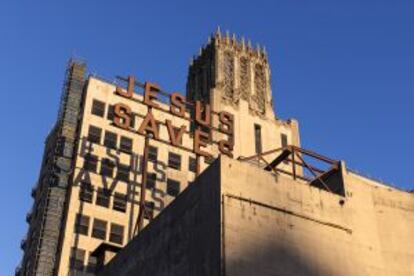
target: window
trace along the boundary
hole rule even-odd
[[[98,188],[97,192],[96,205],[102,206],[105,207],[109,207],[110,199],[110,191],[107,189],[102,188]]]
[[[188,170],[192,172],[196,172],[197,163],[195,158],[191,157],[189,157],[189,165]]]
[[[177,181],[169,178],[168,180],[167,178],[167,194],[171,196],[175,197],[179,194],[180,190],[180,182]]]
[[[81,234],[87,236],[89,231],[89,226],[90,218],[91,217],[80,214],[77,214],[75,224],[75,233]]]
[[[93,143],[97,143],[99,144],[101,139],[101,135],[102,129],[94,126],[90,126],[89,128],[87,140]]]
[[[106,232],[107,222],[103,220],[98,219],[94,219],[94,221],[92,233],[92,237],[103,240],[107,239],[106,238]]]
[[[112,223],[111,226],[109,241],[114,243],[121,244],[122,246],[123,242],[124,228],[122,225],[117,225],[119,224]]]
[[[144,218],[150,220],[153,218],[154,209],[155,205],[154,202],[146,201],[145,204],[145,208],[146,212],[144,214]]]
[[[71,248],[70,263],[70,268],[74,270],[78,270],[82,271],[84,268],[85,250],[73,247]]]
[[[154,189],[156,184],[156,174],[154,173],[148,173],[147,176],[146,188],[149,189]]]
[[[120,163],[118,166],[117,174],[116,178],[119,180],[127,182],[129,181],[130,166],[123,164]]]
[[[100,173],[101,175],[113,178],[113,174],[115,166],[115,164],[113,161],[106,158],[103,158],[101,162],[101,168]]]
[[[104,143],[104,147],[105,146],[112,149],[116,149],[117,145],[117,135],[114,133],[109,131],[105,131]]]
[[[169,167],[174,169],[179,170],[181,169],[181,155],[175,153],[169,152],[168,159],[168,165]]]
[[[85,154],[84,159],[84,169],[89,171],[96,172],[97,170],[97,164],[98,160],[97,156],[90,154]]]
[[[125,194],[115,192],[114,197],[113,205],[113,209],[117,211],[124,212],[125,214],[126,210],[127,198]]]
[[[86,272],[90,273],[94,273],[96,272],[97,262],[97,257],[93,256],[90,254],[89,256],[88,263],[87,267]]]
[[[97,100],[93,100],[92,108],[92,112],[91,113],[100,117],[104,117],[105,111],[105,103],[102,102]]]
[[[90,183],[86,182],[81,182],[80,187],[79,194],[79,198],[80,200],[85,202],[92,203],[93,195],[93,187]]]
[[[114,118],[115,113],[114,112],[114,105],[110,105],[108,106],[107,119],[109,120],[113,120]]]
[[[288,144],[288,139],[286,134],[281,134],[281,145],[282,147],[286,147]]]
[[[135,124],[135,113],[131,113],[130,120],[130,127],[133,128],[134,128]]]
[[[255,124],[254,127],[255,142],[255,146],[256,154],[262,153],[262,143],[261,130],[261,126],[257,124]]]
[[[281,146],[284,147],[288,146],[288,144],[287,135],[285,134],[281,134]],[[289,162],[288,160],[284,160],[283,163],[288,164]]]
[[[122,136],[121,135],[120,146],[120,150],[125,152],[130,153],[132,150],[132,139]]]
[[[149,145],[148,160],[153,162],[157,162],[158,156],[157,158],[158,153],[158,149],[156,147],[150,146]]]

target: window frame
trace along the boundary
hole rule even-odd
[[[181,190],[181,185],[180,181],[171,178],[167,178],[167,186],[166,193],[171,196],[173,197],[177,197]],[[178,189],[175,188],[179,187],[178,188]],[[176,187],[171,187],[174,186]]]
[[[156,163],[158,162],[158,148],[154,146],[149,145],[151,146],[148,147],[148,161]]]
[[[102,128],[94,126],[95,125],[89,125],[88,131],[87,140],[88,141],[92,143],[99,144],[101,143],[102,133]],[[96,130],[96,133],[92,133],[95,132]]]
[[[102,240],[106,240],[107,233],[107,229],[108,223],[107,221],[95,218],[94,218],[92,230],[91,237]],[[103,224],[98,226],[98,224]]]
[[[122,245],[124,241],[124,239],[125,227],[122,225],[114,223],[111,223],[109,235],[109,241],[116,244]],[[114,231],[115,230],[117,231]]]
[[[122,136],[121,134],[120,141],[119,150],[126,153],[130,153],[132,152],[133,144],[133,139],[129,138],[130,137]],[[125,141],[128,141],[127,145],[128,144],[129,144],[126,148],[125,144]]]
[[[122,193],[116,192],[114,194],[112,209],[119,212],[126,213],[127,207],[127,195]]]
[[[98,156],[90,153],[86,153],[84,156],[84,161],[83,168],[88,171],[96,173],[97,171],[98,160]]]
[[[88,182],[84,181],[83,180],[80,184],[79,191],[79,200],[84,202],[91,203],[93,202],[93,193],[94,189],[92,184]]]
[[[130,180],[130,176],[131,168],[130,166],[125,164],[119,163],[117,167],[116,179],[126,182],[129,182]]]
[[[96,116],[104,118],[106,109],[106,104],[102,101],[95,99],[93,99],[92,104],[91,110],[91,114],[92,114]],[[100,105],[102,106],[97,106]],[[97,114],[96,112],[97,110]]]
[[[107,158],[102,158],[101,160],[100,175],[108,177],[113,178],[115,167],[115,162]]]
[[[90,217],[79,213],[76,214],[75,223],[75,227],[74,232],[77,234],[88,236],[89,235]]]
[[[118,137],[119,136],[115,133],[107,130],[105,131],[104,140],[104,146],[111,149],[117,149]]]
[[[181,170],[182,158],[182,156],[180,154],[172,152],[169,152],[168,155],[168,167],[169,167],[176,170]]]
[[[95,202],[95,205],[103,207],[108,208],[110,207],[111,195],[109,190],[108,189],[99,187],[97,190],[97,194]],[[107,202],[106,204],[104,203]]]

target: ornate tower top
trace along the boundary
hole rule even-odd
[[[270,80],[270,72],[267,54],[265,48],[257,45],[254,49],[249,39],[246,43],[245,38],[237,39],[235,34],[231,35],[227,31],[224,35],[218,27],[216,32],[209,37],[207,44],[200,48],[198,55],[191,59],[189,69],[187,84],[187,98],[193,100],[201,100],[218,108],[222,104],[233,105],[236,109],[243,101],[247,103],[251,112],[257,115],[274,118]]]

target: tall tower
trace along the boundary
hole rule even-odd
[[[199,54],[191,60],[189,70],[187,84],[187,98],[193,101],[198,100],[211,104],[214,110],[220,110],[223,104],[233,106],[236,110],[241,105],[248,105],[249,112],[258,116],[267,118],[274,119],[271,88],[270,81],[270,72],[266,50],[258,45],[256,48],[253,48],[250,41],[246,42],[243,37],[239,41],[234,34],[230,37],[229,32],[222,34],[219,28],[217,32],[209,37],[208,43],[204,47],[200,48]]]

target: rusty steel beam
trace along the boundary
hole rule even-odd
[[[292,145],[291,147],[300,152],[319,160],[335,165],[337,165],[339,162],[335,160],[329,158],[316,153],[312,151],[303,149]]]
[[[314,175],[315,179],[312,181],[314,181],[318,179],[322,184],[328,191],[332,192],[330,188],[327,185],[321,178],[324,174],[320,174],[319,176],[317,175],[316,174],[307,164],[303,158],[299,155],[298,154],[298,158],[301,159],[301,160],[312,174]],[[333,170],[336,168],[331,169]]]
[[[292,154],[292,151],[288,149],[284,149],[281,154],[274,159],[265,169],[268,170],[273,167],[275,167],[284,161],[288,156]]]
[[[241,155],[238,159],[238,160],[243,161],[248,161],[256,159],[260,154],[260,156],[264,156],[270,154],[280,151],[286,148],[287,147],[282,147],[280,148],[279,148],[267,151],[262,153],[247,157],[242,157]]]

